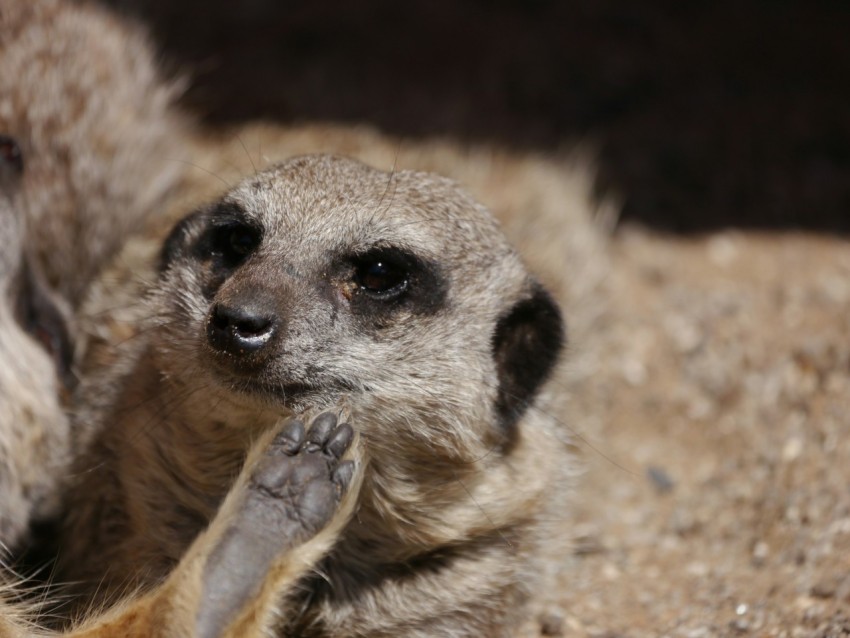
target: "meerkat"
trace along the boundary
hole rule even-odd
[[[354,636],[512,635],[541,564],[547,521],[556,516],[571,459],[545,408],[544,384],[557,363],[564,339],[562,316],[552,298],[529,273],[488,212],[452,182],[432,174],[404,171],[386,173],[347,158],[307,155],[257,174],[179,223],[162,248],[160,274],[147,301],[150,317],[132,344],[133,363],[115,388],[113,405],[101,415],[102,428],[77,466],[79,481],[69,495],[62,576],[94,585],[99,593],[161,583],[215,513],[255,442],[287,416],[334,410],[349,417],[359,435],[363,474],[349,492],[356,503],[355,516],[342,509],[329,525],[337,530],[325,558],[305,554],[304,569],[281,588],[281,635]]]
[[[51,516],[57,509],[62,477],[67,466],[70,434],[67,417],[60,404],[60,394],[69,384],[71,345],[62,307],[45,285],[36,266],[24,249],[24,219],[16,213],[23,162],[20,149],[12,138],[0,135],[0,234],[3,238],[3,248],[0,252],[0,362],[0,454],[0,543],[13,548],[25,538],[31,520]]]
[[[4,207],[4,296],[0,303],[0,339],[4,364],[0,389],[0,457],[4,461],[0,477],[0,544],[13,551],[29,541],[29,525],[55,515],[68,464],[84,440],[70,430],[65,401],[76,381],[77,363],[83,352],[75,318],[92,282],[134,229],[141,227],[178,181],[181,170],[176,131],[190,130],[183,117],[170,106],[177,88],[159,78],[151,49],[139,31],[97,8],[53,0],[0,0],[0,138]]]

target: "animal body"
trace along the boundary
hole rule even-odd
[[[0,456],[4,461],[0,477],[0,542],[13,549],[26,542],[30,523],[55,515],[69,460],[83,437],[71,433],[62,401],[76,381],[76,362],[81,353],[75,319],[80,303],[93,280],[134,229],[139,228],[176,182],[180,167],[172,140],[181,118],[169,105],[175,89],[160,80],[154,69],[153,54],[137,30],[98,10],[51,0],[0,0],[0,128],[4,157],[4,271],[0,275],[6,290],[0,304],[0,348],[4,362],[0,390]]]
[[[557,362],[563,339],[561,316],[553,300],[528,272],[487,212],[448,180],[417,172],[384,173],[352,160],[329,156],[301,157],[252,177],[178,224],[163,248],[161,273],[148,302],[153,316],[133,346],[135,363],[119,383],[89,455],[78,466],[81,481],[71,493],[64,555],[73,558],[63,575],[94,584],[99,591],[160,582],[176,564],[197,532],[212,518],[255,440],[287,416],[333,409],[349,416],[359,434],[364,467],[353,519],[343,509],[330,524],[337,531],[328,557],[311,563],[282,589],[282,635],[355,636],[511,635],[534,579],[553,503],[559,503],[569,459],[552,422],[539,411],[542,387]]]
[[[20,200],[19,184],[24,165],[20,149],[12,138],[0,135],[0,224],[4,245],[0,255],[0,365],[0,452],[3,462],[0,467],[0,540],[7,546],[13,546],[26,536],[31,520],[50,516],[57,510],[59,486],[69,459],[70,433],[67,418],[60,405],[60,395],[67,383],[70,372],[71,346],[61,303],[46,286],[36,266],[24,249],[24,220],[16,213]]]
[[[167,167],[148,193],[132,194],[111,164],[137,167],[145,177],[157,173],[138,159],[147,150],[163,148],[158,135],[168,118],[147,131],[157,111],[163,111],[171,89],[151,86],[151,76],[140,76],[140,86],[134,86],[127,73],[136,65],[150,65],[151,55],[136,33],[99,12],[47,0],[34,2],[2,0],[0,4],[0,225],[3,244],[0,253],[0,499],[0,544],[8,554],[32,543],[32,527],[55,516],[78,438],[70,426],[66,402],[75,383],[78,348],[75,309],[98,269],[145,214],[145,202],[155,202],[170,181]],[[22,611],[12,605],[3,611],[11,633]],[[99,82],[103,92],[90,91]]]

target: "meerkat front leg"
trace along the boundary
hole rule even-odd
[[[341,502],[355,474],[355,462],[341,459],[353,442],[354,432],[347,423],[337,425],[337,417],[331,413],[325,413],[316,418],[308,433],[300,421],[291,419],[281,430],[253,467],[243,496],[234,506],[225,530],[218,538],[208,556],[203,571],[203,585],[197,617],[197,638],[214,638],[218,636],[249,636],[257,625],[257,619],[271,611],[285,618],[286,597],[297,581],[319,561],[331,547],[340,528],[347,522],[350,511],[340,511]]]
[[[345,459],[356,436],[348,423],[339,424],[336,415],[325,413],[317,417],[308,431],[300,420],[289,420],[279,430],[271,432],[254,445],[243,470],[208,529],[200,535],[164,584],[144,596],[125,603],[86,626],[69,634],[75,638],[190,638],[230,638],[268,635],[278,619],[286,617],[288,599],[298,581],[319,563],[334,544],[354,508],[362,474],[355,460]]]

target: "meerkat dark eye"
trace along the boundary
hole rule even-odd
[[[352,313],[375,328],[383,328],[389,325],[400,312],[408,316],[412,314],[431,314],[444,306],[448,287],[440,266],[434,261],[416,254],[404,248],[391,246],[379,246],[359,254],[355,253],[339,264],[339,277],[337,281],[341,294],[349,300]]]
[[[228,240],[230,249],[234,255],[242,256],[243,257],[248,255],[256,249],[258,242],[258,238],[256,232],[252,229],[245,227],[235,227],[229,233]]]
[[[403,294],[409,288],[410,275],[408,270],[404,265],[391,261],[385,256],[376,255],[361,258],[355,264],[353,279],[359,290],[373,297],[380,299],[394,299]]]
[[[259,247],[261,240],[261,234],[256,228],[239,222],[232,222],[216,227],[213,232],[211,246],[212,254],[219,256],[229,265],[236,265],[252,254]]]

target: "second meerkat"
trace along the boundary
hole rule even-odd
[[[338,409],[348,415],[359,433],[364,460],[355,516],[341,525],[330,554],[284,592],[289,612],[282,619],[282,635],[349,636],[512,635],[543,559],[548,521],[563,515],[558,509],[571,459],[556,430],[559,424],[545,415],[545,384],[559,357],[565,335],[559,309],[522,263],[486,210],[446,179],[415,172],[384,173],[352,160],[326,156],[298,158],[249,178],[216,202],[181,221],[163,247],[160,277],[149,297],[154,316],[135,345],[135,362],[116,390],[114,405],[101,416],[104,428],[80,466],[82,480],[70,498],[67,541],[62,553],[73,561],[61,576],[117,588],[159,582],[213,515],[255,439],[287,415]]]

